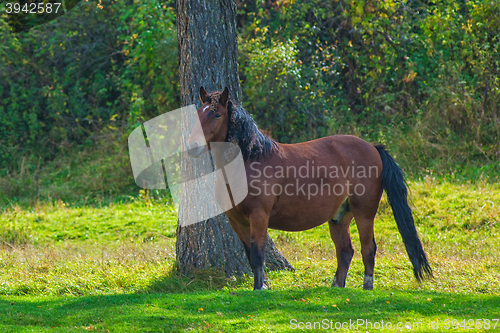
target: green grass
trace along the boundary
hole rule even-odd
[[[289,321],[296,318],[297,322],[345,322],[362,318],[371,322],[390,321],[394,326],[399,322],[415,323],[419,332],[445,331],[446,320],[459,320],[453,324],[462,324],[464,319],[500,319],[500,240],[500,186],[483,181],[474,183],[459,183],[428,178],[410,184],[416,223],[436,279],[418,284],[412,276],[411,265],[407,257],[389,206],[384,198],[374,225],[378,249],[376,261],[374,291],[362,291],[363,268],[356,225],[352,224],[351,231],[355,253],[345,289],[330,289],[336,265],[334,248],[326,225],[305,232],[293,233],[271,231],[271,235],[282,252],[297,269],[292,272],[267,272],[271,290],[252,292],[252,277],[228,278],[221,272],[211,270],[199,271],[193,276],[183,276],[175,270],[175,240],[176,216],[166,200],[153,199],[145,193],[124,202],[110,202],[104,205],[83,205],[73,206],[57,201],[27,206],[11,205],[0,214],[0,332],[83,332],[87,331],[108,332],[185,332],[282,332],[295,331]],[[457,327],[453,332],[500,331],[500,323],[494,330],[492,321],[490,330]],[[359,326],[355,329],[351,325],[352,332],[381,331]],[[438,330],[429,328],[429,322],[436,323],[440,325]]]
[[[307,289],[266,291],[254,292],[246,289],[233,292],[219,291],[200,291],[187,294],[137,294],[70,297],[16,297],[0,300],[0,310],[3,314],[0,326],[3,332],[27,332],[34,328],[38,331],[63,332],[105,331],[116,332],[141,331],[146,332],[174,332],[181,331],[204,332],[285,332],[291,330],[290,320],[295,319],[299,322],[320,322],[325,319],[335,322],[349,322],[349,320],[363,319],[373,322],[390,321],[395,327],[398,322],[409,323],[422,323],[423,330],[417,331],[433,332],[428,327],[430,321],[439,321],[443,332],[446,319],[454,318],[460,320],[472,318],[498,318],[500,304],[498,297],[483,295],[451,295],[432,292],[398,291],[364,291],[349,289],[341,290],[324,287]],[[356,331],[363,332],[368,331],[361,326]],[[465,328],[453,331],[467,331]]]

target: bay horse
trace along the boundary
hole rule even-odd
[[[254,275],[254,291],[264,288],[264,252],[268,228],[289,231],[301,231],[313,228],[328,222],[331,236],[336,249],[337,267],[332,287],[345,287],[347,274],[354,252],[351,242],[350,223],[354,216],[359,232],[364,269],[363,289],[373,289],[373,280],[375,257],[377,248],[374,236],[374,220],[382,194],[385,190],[417,280],[432,276],[432,272],[416,230],[411,210],[407,201],[407,189],[403,173],[383,145],[373,145],[357,137],[348,135],[335,135],[297,144],[281,144],[259,130],[253,119],[244,109],[229,98],[229,89],[209,93],[201,86],[198,94],[203,105],[196,111],[200,121],[195,125],[187,142],[188,154],[193,157],[197,157],[214,142],[232,142],[239,146],[244,162],[249,191],[244,200],[226,212],[231,225],[243,244]],[[213,156],[216,164],[223,163],[222,156]],[[208,145],[201,145],[204,140]]]

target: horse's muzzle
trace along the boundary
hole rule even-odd
[[[202,146],[197,142],[199,141],[195,141],[191,146],[187,141],[186,143],[187,151],[189,156],[196,158],[200,156],[204,148],[204,146]]]

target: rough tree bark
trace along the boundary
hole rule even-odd
[[[238,73],[237,53],[236,6],[232,0],[209,1],[195,0],[177,0],[177,20],[179,53],[181,106],[193,105],[201,106],[198,96],[199,86],[204,86],[208,91],[221,90],[226,86],[230,89],[230,96],[236,103],[241,103],[241,91]],[[178,225],[177,231],[176,254],[179,267],[186,274],[194,268],[205,268],[214,267],[225,270],[227,276],[250,274],[251,270],[242,244],[231,227],[225,213],[206,221],[186,226]],[[266,270],[293,269],[286,259],[276,248],[271,238],[268,235],[266,250]],[[189,199],[190,191],[184,191],[182,195],[179,211],[179,216],[194,208]],[[195,167],[206,170],[212,166],[199,164]],[[187,126],[188,120],[183,118],[183,126]],[[194,174],[192,170],[182,169],[188,173]]]

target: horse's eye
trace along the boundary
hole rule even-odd
[[[221,115],[217,113],[217,114],[214,115],[215,118],[218,119],[222,116]]]

